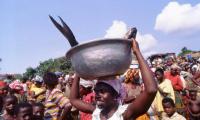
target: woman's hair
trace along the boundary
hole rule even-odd
[[[48,86],[52,86],[53,87],[57,85],[58,83],[58,77],[54,74],[56,73],[48,72],[46,73],[45,73],[43,77],[44,83]]]
[[[139,74],[139,71],[135,69],[131,68],[127,71],[125,78],[125,81],[123,82],[127,83],[131,82],[134,78],[135,75]]]
[[[170,97],[165,97],[162,101],[163,105],[165,103],[169,103],[174,107],[175,107],[175,103],[174,103],[173,99],[169,98]]]
[[[114,97],[118,98],[120,95],[118,93],[112,86],[102,82],[98,82],[95,87],[94,90],[95,92],[99,92],[104,91],[108,92]]]

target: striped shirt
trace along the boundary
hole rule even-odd
[[[71,106],[69,99],[64,96],[61,90],[57,89],[58,88],[54,88],[51,92],[47,91],[46,93],[45,108],[44,118],[47,119],[53,120],[57,120],[59,118],[63,108],[66,106]]]

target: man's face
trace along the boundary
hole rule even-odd
[[[13,98],[7,98],[4,102],[4,107],[6,110],[7,111],[11,113],[12,112],[14,112],[14,108],[17,103],[17,101]]]
[[[170,117],[175,113],[175,109],[171,104],[170,102],[166,102],[168,103],[163,103],[163,107],[166,114]]]
[[[189,94],[191,100],[196,100],[197,94],[197,92],[195,91],[190,91]]]
[[[157,71],[156,73],[155,71],[155,75],[157,79],[157,80],[161,81],[159,80],[163,80],[163,74],[162,73]]]
[[[177,69],[175,68],[171,68],[171,74],[173,75],[177,75]]]
[[[33,109],[33,115],[36,120],[43,120],[44,114],[44,108],[43,108],[40,106],[34,106]]]
[[[68,83],[71,88],[74,78],[73,77],[69,77],[68,82]]]
[[[33,112],[32,108],[26,107],[22,108],[20,108],[18,113],[16,117],[16,120],[32,120],[33,116]]]

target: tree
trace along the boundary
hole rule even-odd
[[[25,74],[24,72],[23,76],[28,78],[31,79],[34,77],[37,72],[34,68],[30,67],[28,69],[27,67]]]
[[[177,55],[179,56],[183,56],[192,52],[193,51],[186,48],[188,47],[184,47],[180,50],[182,51]]]
[[[39,66],[36,68],[38,74],[42,76],[44,75],[44,73],[49,71],[50,72],[54,72],[53,67],[54,69],[54,60],[52,59],[50,59],[43,62],[40,62]]]
[[[70,73],[68,72],[72,71],[72,67],[71,62],[70,60],[65,58],[66,57],[59,57],[61,58],[53,59],[49,59],[45,61],[41,62],[40,61],[39,67],[38,65],[35,69],[30,67],[26,69],[26,72],[22,75],[31,79],[32,78],[37,74],[38,75],[43,76],[45,72],[56,72],[58,71],[64,73]]]
[[[50,59],[43,62],[40,62],[39,66],[36,68],[37,74],[41,75],[42,76],[43,76],[45,72],[55,72],[57,71],[65,73],[70,73],[68,72],[72,70],[71,63],[72,62],[64,57],[59,57],[61,58],[54,59]]]

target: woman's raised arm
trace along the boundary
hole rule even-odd
[[[137,41],[134,39],[133,38],[132,44],[132,48],[133,52],[135,55],[138,61],[142,76],[142,77],[144,84],[145,90],[131,103],[129,105],[127,109],[124,113],[123,115],[125,120],[129,119],[130,118],[136,118],[142,114],[146,113],[153,101],[157,92],[157,86],[156,82],[148,65],[144,59],[140,51]]]
[[[93,113],[94,109],[95,111],[95,106],[82,101],[79,97],[79,86],[80,78],[76,73],[72,84],[72,85],[70,93],[70,100],[71,104],[79,110],[83,112],[89,113]]]

